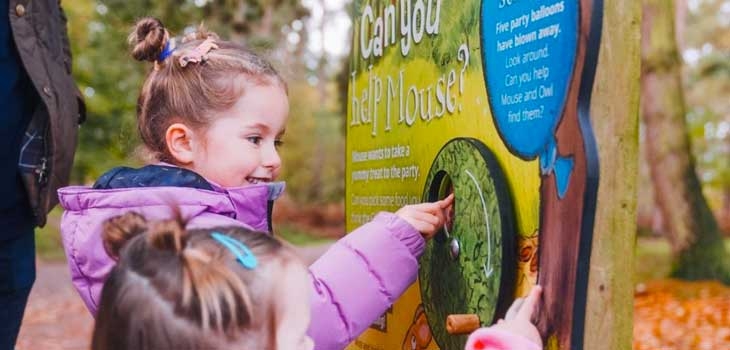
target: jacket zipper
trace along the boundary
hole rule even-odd
[[[48,179],[48,158],[44,156],[44,157],[41,158],[41,162],[39,166],[36,170],[36,175],[37,173],[38,177],[37,181],[40,186],[42,186],[46,184]]]

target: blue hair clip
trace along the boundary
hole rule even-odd
[[[246,245],[235,239],[227,235],[217,232],[212,232],[211,237],[225,247],[232,253],[236,256],[236,258],[245,268],[250,269],[254,269],[258,263],[257,259],[251,251]]]
[[[175,40],[174,38],[167,41],[164,48],[160,54],[159,55],[157,61],[162,62],[172,54],[175,48]]]

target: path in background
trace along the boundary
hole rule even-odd
[[[16,345],[16,350],[34,350],[38,349],[53,350],[66,350],[89,349],[90,337],[93,325],[93,320],[71,283],[68,267],[65,263],[47,263],[39,262],[37,266],[37,278],[31,293],[21,329]]]
[[[21,329],[16,346],[16,350],[74,350],[89,349],[90,339],[93,326],[93,319],[70,282],[70,276],[67,265],[62,262],[39,262],[37,268],[37,278],[29,299]],[[306,262],[311,263],[329,247],[331,243],[321,244],[296,248]]]

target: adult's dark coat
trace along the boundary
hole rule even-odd
[[[22,63],[38,93],[41,103],[37,104],[27,135],[31,135],[32,147],[25,147],[21,154],[22,170],[28,196],[38,226],[43,226],[46,221],[46,215],[58,201],[57,189],[68,184],[72,164],[77,141],[78,126],[85,119],[85,110],[84,103],[71,75],[72,64],[65,17],[60,0],[10,0],[9,14],[13,35]]]

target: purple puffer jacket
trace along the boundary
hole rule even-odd
[[[211,190],[197,188],[164,186],[102,189],[74,186],[58,190],[61,205],[65,210],[61,224],[63,242],[74,285],[92,313],[96,313],[103,284],[114,263],[104,250],[101,235],[102,222],[110,218],[131,211],[139,212],[152,221],[171,217],[171,204],[179,207],[190,228],[201,228],[226,225],[235,225],[268,232],[269,202],[279,195],[284,186],[280,183],[278,189],[275,183],[224,189],[213,185]],[[369,326],[379,316],[415,281],[418,267],[417,257],[422,253],[425,244],[420,234],[409,224],[392,213],[379,213],[375,218],[338,241],[309,268],[312,281],[312,322],[308,333],[315,341],[316,349],[327,350],[342,349]]]

